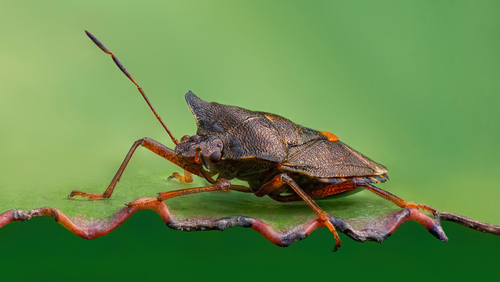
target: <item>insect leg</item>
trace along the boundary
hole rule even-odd
[[[189,183],[193,181],[192,173],[186,170],[184,170],[184,176],[181,174],[177,172],[174,172],[170,177],[169,175],[168,180],[175,178],[179,179],[182,182]]]
[[[89,197],[89,199],[97,199],[108,198],[111,196],[116,185],[120,179],[127,165],[133,154],[138,146],[142,146],[148,149],[158,155],[170,161],[180,167],[189,172],[197,175],[201,177],[204,177],[201,172],[192,168],[182,165],[178,160],[174,151],[168,148],[160,143],[149,138],[143,138],[138,140],[133,144],[121,165],[108,187],[102,194],[91,194],[84,192],[76,190],[71,192],[68,196],[68,198],[78,195],[84,197]]]
[[[410,202],[406,202],[405,200],[394,195],[373,185],[372,185],[361,179],[355,178],[353,181],[356,187],[362,187],[384,198],[393,202],[397,205],[402,208],[419,208],[423,210],[426,210],[430,212],[435,216],[437,216],[437,210],[427,205],[423,205]]]
[[[343,182],[334,184],[328,186],[310,190],[305,191],[307,195],[311,197],[312,199],[325,197],[328,196],[353,190],[358,188],[351,179]],[[293,194],[291,195],[286,195],[284,196],[280,195],[276,195],[272,196],[273,199],[280,202],[284,202],[299,201],[303,199],[297,194]]]
[[[234,185],[232,184],[230,188],[230,190],[232,190],[242,192],[249,193],[253,193],[253,190],[249,187],[241,185]]]
[[[184,170],[184,176],[177,172],[174,172],[170,177],[169,175],[168,180],[175,178],[179,179],[182,182],[189,183],[193,181],[192,173],[186,170]],[[190,136],[189,135],[185,135],[181,138],[181,142],[183,142],[189,139]],[[212,181],[211,183],[213,183]]]
[[[309,205],[328,228],[334,235],[336,242],[334,249],[335,252],[341,245],[341,241],[333,225],[329,220],[328,215],[312,200],[310,196],[305,193],[291,177],[284,173],[274,176],[269,182],[268,182],[263,185],[254,195],[261,197],[267,195],[273,191],[279,188],[285,184],[287,184],[294,190],[297,195]]]
[[[324,197],[352,190],[361,187],[366,189],[393,202],[397,205],[402,208],[419,208],[430,212],[436,215],[436,210],[432,207],[425,205],[417,204],[413,203],[409,203],[402,199],[388,192],[370,184],[361,179],[355,178],[340,183],[334,184],[324,187],[307,191],[306,194],[312,198],[311,199]],[[273,195],[272,198],[277,201],[282,202],[286,202],[297,201],[302,200],[301,196],[293,194],[295,195]],[[257,193],[261,192],[259,190]]]
[[[164,192],[158,193],[158,197],[157,197],[156,201],[163,201],[172,198],[192,194],[204,192],[221,191],[228,191],[231,185],[229,181],[225,179],[219,178],[221,179],[217,179],[215,184],[210,186],[193,188],[181,189],[173,191]],[[152,203],[151,201],[144,201],[140,200],[138,201],[134,201],[126,205],[129,209],[140,206],[148,205]]]

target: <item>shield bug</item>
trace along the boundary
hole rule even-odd
[[[335,228],[324,211],[315,203],[314,199],[351,191],[361,187],[369,190],[393,202],[402,208],[420,208],[436,214],[436,210],[431,207],[408,202],[372,184],[388,181],[386,167],[370,159],[342,142],[334,134],[324,131],[319,131],[298,125],[287,119],[275,114],[248,110],[243,108],[204,101],[190,91],[184,96],[197,122],[197,135],[183,137],[180,142],[174,137],[155,110],[142,89],[112,53],[87,30],[86,35],[103,51],[111,56],[113,60],[123,73],[134,83],[145,100],[176,146],[173,150],[149,138],[142,138],[134,143],[107,189],[101,194],[91,194],[80,191],[72,191],[68,197],[81,196],[93,199],[109,198],[137,147],[142,146],[184,169],[184,175],[175,172],[170,178],[177,178],[184,182],[192,182],[192,173],[205,179],[211,184],[205,187],[191,188],[159,193],[156,201],[162,201],[174,197],[203,192],[229,190],[254,193],[258,197],[268,196],[279,202],[305,201],[336,237],[335,251],[340,247],[341,243]],[[236,178],[247,182],[249,186],[233,185],[229,181]],[[135,201],[128,204],[129,208],[134,206],[147,205],[148,203]]]

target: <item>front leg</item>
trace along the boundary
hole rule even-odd
[[[192,173],[186,170],[184,170],[184,176],[181,174],[177,172],[174,172],[170,177],[169,175],[168,180],[171,180],[175,178],[180,180],[180,181],[185,183],[189,183],[193,181]]]
[[[312,198],[303,191],[294,180],[285,173],[274,176],[269,182],[267,182],[254,194],[259,197],[268,195],[285,184],[289,185],[299,197],[307,203],[314,211],[323,222],[326,227],[332,232],[335,238],[336,242],[335,246],[333,251],[336,251],[341,246],[341,242],[339,237],[333,225],[330,221],[328,215],[316,204]],[[274,196],[269,196],[272,198]]]
[[[75,190],[68,195],[68,199],[78,195],[83,197],[87,197],[90,199],[98,199],[109,198],[112,194],[116,185],[120,179],[127,165],[133,154],[138,146],[142,146],[182,168],[187,172],[197,175],[201,177],[204,177],[201,171],[195,169],[184,165],[179,162],[176,155],[174,151],[170,149],[158,142],[146,137],[136,141],[134,144],[133,144],[121,165],[111,182],[105,191],[101,194],[92,194],[81,191]]]
[[[172,180],[174,178],[178,179],[182,182],[187,183],[189,183],[193,181],[192,173],[186,170],[184,170],[184,176],[181,174],[177,172],[174,172],[170,177],[169,175],[168,180]],[[190,136],[189,135],[185,135],[181,138],[181,142],[183,142],[189,139]],[[213,183],[212,181],[211,183]]]

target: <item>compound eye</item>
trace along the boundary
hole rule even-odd
[[[212,163],[214,163],[214,164],[219,162],[221,158],[221,153],[220,151],[216,151],[212,153],[209,158]]]

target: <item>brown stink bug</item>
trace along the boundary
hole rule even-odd
[[[183,189],[159,193],[156,201],[163,201],[170,198],[195,193],[225,190],[233,190],[253,193],[259,197],[268,196],[277,201],[283,202],[303,200],[309,205],[334,235],[336,240],[334,251],[341,246],[339,237],[327,215],[312,199],[334,195],[363,187],[393,202],[402,208],[420,208],[436,214],[436,210],[428,206],[409,203],[394,195],[372,185],[372,183],[381,183],[388,180],[386,167],[372,160],[343,143],[333,133],[318,131],[298,125],[283,117],[273,114],[247,110],[242,108],[203,101],[190,91],[184,96],[195,118],[197,125],[197,133],[193,136],[184,136],[180,142],[173,136],[154,109],[141,88],[111,52],[91,34],[85,31],[89,38],[106,53],[110,55],[122,72],[135,84],[157,118],[163,126],[176,146],[174,151],[149,138],[140,139],[134,143],[107,189],[101,194],[91,194],[80,191],[72,191],[68,198],[78,195],[95,199],[109,198],[136,148],[142,146],[172,162],[184,170],[184,176],[178,173],[171,175],[185,182],[192,182],[192,174],[206,179],[212,185],[204,187]],[[249,187],[232,184],[228,181],[235,178],[248,182]],[[129,207],[147,205],[148,203],[135,201],[128,204]]]

